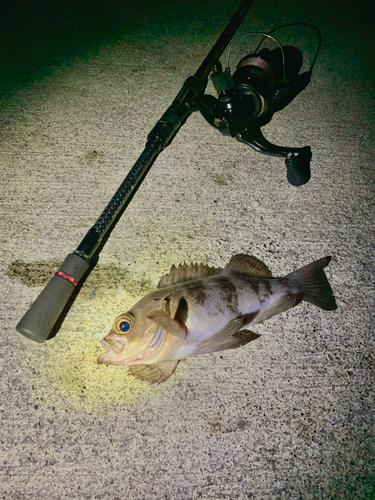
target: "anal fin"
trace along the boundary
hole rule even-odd
[[[151,386],[151,384],[159,384],[164,382],[170,378],[176,370],[179,360],[175,361],[167,361],[151,365],[134,365],[128,367],[128,373],[138,379],[144,381],[149,382]]]

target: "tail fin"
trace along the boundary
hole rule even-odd
[[[287,275],[286,278],[293,280],[304,294],[303,300],[307,301],[325,310],[333,310],[337,309],[334,295],[323,269],[328,265],[331,260],[331,256],[327,256]]]

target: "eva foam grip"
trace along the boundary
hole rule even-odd
[[[75,281],[77,284],[89,268],[88,262],[77,254],[69,254],[61,266],[58,272],[52,278],[16,326],[17,331],[26,337],[34,341],[42,343],[46,340],[75,289]]]

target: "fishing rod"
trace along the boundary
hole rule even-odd
[[[66,314],[71,300],[77,293],[98,260],[98,256],[113,229],[160,153],[169,145],[178,131],[193,112],[200,111],[208,123],[225,135],[230,136],[264,154],[283,157],[287,168],[287,180],[296,187],[305,183],[310,179],[310,148],[291,148],[276,146],[265,139],[260,128],[271,119],[274,112],[286,106],[310,81],[311,71],[298,76],[302,61],[302,54],[293,47],[282,47],[271,34],[259,34],[275,41],[278,48],[257,50],[241,59],[235,72],[231,75],[229,64],[231,48],[238,37],[232,41],[228,56],[228,67],[223,71],[219,59],[230,42],[255,0],[244,0],[194,75],[187,78],[175,99],[148,135],[144,150],[100,216],[73,253],[68,255],[58,270],[16,326],[18,332],[36,342],[43,342],[53,335],[56,326]],[[219,96],[217,98],[205,93],[209,75]],[[287,60],[297,60],[297,64],[286,64]]]

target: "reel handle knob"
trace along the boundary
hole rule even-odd
[[[293,153],[289,153],[285,161],[287,169],[287,178],[290,184],[296,186],[300,186],[306,184],[309,180],[311,175],[310,166],[310,161],[312,156],[311,152],[310,147],[306,147],[301,149],[298,155],[294,155]]]

